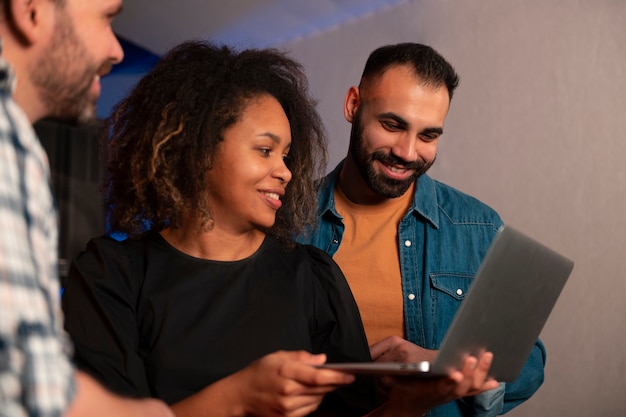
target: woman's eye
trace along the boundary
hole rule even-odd
[[[271,152],[271,149],[267,148],[260,148],[259,150],[263,155],[264,156],[269,156]]]

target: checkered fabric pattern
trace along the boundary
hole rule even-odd
[[[12,99],[14,78],[8,63],[0,58],[0,416],[60,416],[73,397],[75,388],[72,366],[69,360],[70,346],[68,337],[62,329],[62,316],[60,311],[57,260],[58,230],[56,210],[51,192],[48,160],[43,149],[26,117]]]

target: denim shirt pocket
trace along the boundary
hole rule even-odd
[[[475,276],[471,274],[455,273],[430,273],[430,279],[432,292],[431,294],[432,320],[434,341],[437,349],[461,303],[464,299]]]

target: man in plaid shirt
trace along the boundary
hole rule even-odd
[[[95,116],[95,103],[100,91],[99,77],[109,71],[112,65],[122,60],[123,52],[110,27],[113,18],[121,9],[121,0],[0,0],[0,416],[53,416],[68,415],[109,416],[140,415],[172,416],[171,411],[160,401],[123,399],[106,391],[91,378],[74,370],[70,361],[71,348],[62,327],[62,318],[59,306],[59,287],[57,267],[57,223],[56,210],[51,191],[47,157],[30,124],[45,117],[88,120]]]

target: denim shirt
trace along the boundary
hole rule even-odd
[[[428,349],[437,349],[440,344],[476,273],[492,241],[504,223],[494,210],[472,197],[437,181],[424,174],[419,178],[412,205],[398,226],[398,239],[404,306],[405,338],[413,343]],[[445,404],[430,411],[426,415],[431,417],[492,416],[505,413],[531,396],[544,381],[545,348],[538,339],[518,379],[512,383],[501,383],[499,388],[474,397]],[[311,244],[334,256],[341,244],[344,227],[342,218],[336,210],[334,198],[334,188],[343,162],[321,182],[318,192],[319,218],[315,231],[297,239],[302,243]]]

